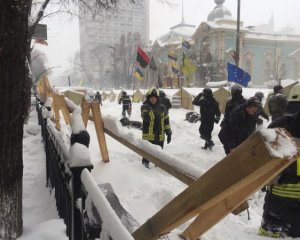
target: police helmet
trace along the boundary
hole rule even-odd
[[[262,92],[256,92],[255,95],[255,97],[261,100],[264,98],[264,93]]]
[[[211,89],[209,88],[204,88],[202,92],[205,98],[206,97],[211,97],[213,94]]]
[[[233,87],[232,85],[231,91],[231,95],[234,96],[241,95],[242,93],[242,87],[241,87],[238,85],[234,85]]]

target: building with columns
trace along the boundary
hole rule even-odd
[[[300,73],[300,35],[294,33],[289,29],[285,29],[279,32],[274,32],[274,17],[272,16],[269,23],[256,26],[246,27],[241,20],[240,35],[240,67],[250,73],[253,86],[271,87],[282,79],[288,78],[297,80]],[[192,82],[189,85],[198,86],[203,86],[210,81],[221,81],[227,79],[226,66],[226,62],[234,63],[234,53],[236,42],[236,35],[237,21],[232,16],[230,10],[225,7],[225,0],[215,0],[216,6],[207,16],[207,21],[200,23],[195,32],[188,37],[182,36],[189,39],[192,44],[192,49],[187,51],[181,48],[181,42],[172,42],[168,45],[166,40],[164,45],[160,43],[162,38],[158,38],[154,44],[152,50],[157,57],[159,51],[162,54],[170,49],[176,49],[179,58],[183,51],[189,56],[197,67],[197,70],[191,78]],[[159,60],[165,60],[161,55]]]

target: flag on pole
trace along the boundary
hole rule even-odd
[[[169,53],[168,56],[168,58],[174,61],[177,61],[177,58],[174,53]]]
[[[179,70],[177,66],[177,62],[173,61],[172,61],[171,65],[173,73],[178,74],[179,72]]]
[[[157,71],[157,67],[154,60],[153,56],[152,55],[150,62],[149,68],[152,70]]]
[[[190,59],[186,57],[184,53],[183,54],[183,59],[182,68],[182,72],[185,76],[189,76],[193,74],[196,70],[197,69],[195,65],[192,63]]]
[[[251,79],[251,78],[250,74],[240,68],[235,65],[228,63],[227,62],[228,77],[228,81],[237,83],[245,87],[247,87],[249,82]]]
[[[163,87],[163,81],[162,83],[161,77],[159,73],[159,70],[158,73],[158,87],[161,88]]]
[[[138,63],[139,61],[139,63],[142,68],[146,68],[149,64],[150,63],[150,59],[148,55],[139,47],[138,47],[137,51],[137,55],[136,59]]]
[[[144,80],[144,75],[142,71],[137,67],[136,66],[135,73],[135,77],[140,80]]]
[[[182,47],[188,49],[192,48],[191,47],[191,44],[187,41],[183,39],[182,40]]]

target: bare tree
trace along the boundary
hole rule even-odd
[[[273,71],[273,76],[277,83],[280,84],[281,84],[281,79],[282,79],[286,76],[287,72],[286,66],[283,62],[282,64],[282,56],[277,56],[274,60],[273,70],[272,73]]]
[[[0,0],[0,74],[0,108],[2,112],[0,116],[0,132],[2,139],[0,142],[0,239],[14,240],[22,234],[22,188],[23,166],[23,158],[22,154],[23,146],[23,125],[27,115],[30,104],[30,90],[32,82],[28,77],[28,69],[26,66],[26,58],[30,59],[30,48],[31,38],[37,25],[44,16],[45,11],[48,5],[52,2],[62,7],[68,7],[70,2],[83,6],[90,7],[91,0],[44,0],[40,2],[32,0]],[[113,10],[122,0],[96,0],[92,8],[94,11]],[[37,13],[34,17],[30,17],[34,6],[39,7]],[[133,4],[138,1],[143,0],[130,0]],[[168,0],[160,0],[168,3]]]

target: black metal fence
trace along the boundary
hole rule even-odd
[[[82,170],[86,168],[90,171],[93,168],[92,165],[88,166],[70,168],[68,164],[67,165],[68,158],[61,147],[61,145],[55,136],[52,125],[47,123],[48,120],[43,118],[42,113],[42,106],[38,101],[36,107],[38,115],[38,121],[41,126],[41,132],[44,144],[44,147],[46,155],[46,183],[50,190],[55,192],[56,205],[59,215],[64,221],[66,225],[66,232],[70,240],[91,240],[100,237],[101,225],[95,223],[91,226],[88,225],[89,221],[86,221],[87,215],[85,214],[85,201],[87,194],[86,192],[82,191],[82,186],[80,178]]]

